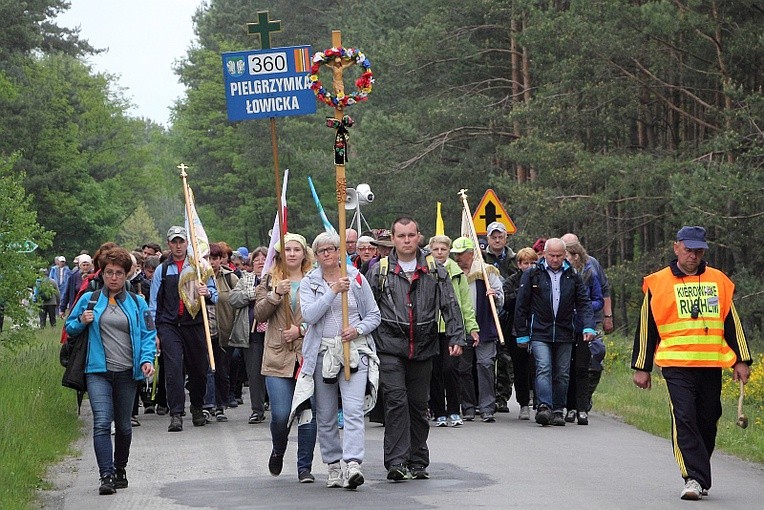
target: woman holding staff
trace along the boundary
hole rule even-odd
[[[367,383],[371,380],[373,388],[378,380],[378,358],[371,333],[381,322],[380,313],[368,282],[351,264],[347,266],[348,276],[342,277],[340,263],[340,239],[337,234],[321,233],[313,241],[313,250],[318,260],[318,266],[303,279],[300,286],[300,295],[303,317],[308,326],[303,346],[304,360],[301,375],[313,377],[318,428],[322,458],[329,468],[327,487],[342,487],[354,489],[365,482],[360,467],[364,458],[364,411],[373,407],[374,396],[365,403]],[[341,440],[337,421],[338,391],[341,395],[344,418],[344,432]],[[342,373],[345,345],[349,345],[351,378],[347,381]],[[347,297],[349,326],[343,327],[341,300],[344,293]],[[346,470],[343,475],[340,460],[345,462]]]
[[[295,376],[302,362],[302,345],[306,327],[303,323],[299,297],[300,282],[312,266],[312,255],[303,236],[293,233],[286,233],[276,247],[277,254],[273,266],[255,290],[255,319],[259,322],[268,322],[265,339],[262,369],[271,406],[271,419],[272,451],[269,461],[269,472],[277,477],[283,469],[283,457],[287,447],[289,428],[288,422],[295,386]],[[315,420],[298,426],[298,445],[297,458],[298,478],[301,483],[314,482],[311,472],[316,436]]]

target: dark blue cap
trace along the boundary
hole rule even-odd
[[[676,241],[683,241],[686,248],[693,249],[708,249],[708,245],[706,241],[706,230],[700,226],[684,226],[677,232]]]

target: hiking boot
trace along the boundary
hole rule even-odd
[[[496,412],[501,413],[509,413],[510,411],[508,406],[506,402],[497,402],[496,408]]]
[[[415,464],[409,465],[409,471],[412,479],[419,480],[429,479],[429,473],[427,472],[425,467]]]
[[[685,483],[684,487],[681,493],[681,499],[686,500],[698,500],[702,499],[703,494],[703,490],[699,483],[695,480],[691,478],[688,478]]]
[[[181,415],[172,415],[170,424],[168,427],[168,432],[179,432],[183,430],[183,423]]]
[[[536,423],[544,426],[549,425],[552,419],[552,413],[550,409],[545,405],[540,405],[536,413],[535,418]]]
[[[299,482],[302,483],[312,483],[316,480],[314,476],[311,472],[306,470],[299,473],[298,478]]]
[[[573,423],[576,419],[576,414],[577,416],[576,410],[568,410],[566,415],[564,421],[568,423]]]
[[[342,470],[339,462],[328,465],[328,476],[326,484],[327,488],[339,488],[343,487],[343,481]]]
[[[153,405],[147,405],[144,410],[144,414],[155,414],[155,406]]]
[[[463,425],[463,422],[459,414],[453,414],[449,416],[448,425],[451,427],[457,427]]]
[[[222,408],[218,408],[215,412],[215,420],[218,422],[224,422],[228,420],[227,416],[225,414],[223,409]]]
[[[279,476],[282,471],[283,467],[283,454],[276,454],[273,450],[269,458],[268,467],[269,471],[271,475],[275,476]]]
[[[167,414],[169,410],[167,407],[159,405],[157,405],[156,408],[156,414],[162,416]]]
[[[521,406],[520,412],[518,416],[519,421],[520,420],[530,420],[530,410],[529,406]]]
[[[258,424],[263,422],[264,421],[264,417],[260,415],[255,412],[253,412],[250,416],[248,420],[249,425],[250,424]]]
[[[448,420],[446,416],[438,416],[436,420],[436,427],[444,427],[448,426]]]
[[[112,475],[106,475],[100,479],[99,495],[110,495],[116,493],[115,480]]]
[[[556,426],[565,426],[566,422],[562,412],[555,412],[551,420],[551,425]]]
[[[195,406],[191,405],[189,408],[192,416],[192,422],[195,427],[203,426],[207,423],[207,419],[205,415],[203,410]]]
[[[577,421],[578,425],[588,425],[589,422],[588,417],[588,413],[583,411],[577,413]]]
[[[482,421],[485,423],[491,423],[495,422],[495,418],[493,414],[489,412],[484,412],[482,415]]]
[[[395,482],[404,480],[406,477],[406,467],[402,464],[396,464],[391,466],[389,470],[388,469],[387,479]]]
[[[344,487],[348,489],[353,490],[364,483],[364,477],[361,471],[359,463],[355,461],[347,462],[346,478],[345,482]]]
[[[126,472],[125,468],[116,468],[114,485],[115,489],[124,489],[128,487],[128,481],[126,476]]]

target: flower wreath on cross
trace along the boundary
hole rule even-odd
[[[322,52],[318,52],[314,54],[309,80],[312,82],[311,87],[318,99],[322,101],[330,107],[342,109],[347,106],[367,100],[372,88],[374,80],[370,62],[362,52],[357,49],[339,47],[341,48],[330,48]],[[355,83],[357,90],[348,94],[336,95],[324,88],[318,76],[321,65],[333,65],[337,56],[341,59],[344,66],[350,63],[354,63],[362,67],[363,71]]]

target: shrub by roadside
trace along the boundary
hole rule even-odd
[[[36,490],[45,488],[44,478],[47,466],[70,453],[70,446],[79,435],[80,429],[74,392],[61,386],[63,370],[58,361],[60,329],[54,328],[41,331],[30,332],[26,342],[14,342],[11,347],[0,342],[0,481],[0,508],[16,509],[29,508],[34,500]]]
[[[645,391],[638,388],[632,383],[631,357],[632,339],[616,335],[607,337],[607,352],[602,380],[593,398],[595,411],[601,411],[620,416],[625,422],[658,436],[670,439],[670,418],[666,385],[657,368],[652,371],[652,391]],[[719,422],[716,446],[718,450],[755,462],[764,463],[764,356],[760,354],[754,356],[751,379],[746,386],[746,401],[743,412],[749,418],[749,428],[743,429],[736,427],[738,387],[737,383],[732,383],[732,370],[724,370],[722,399],[723,415]]]

